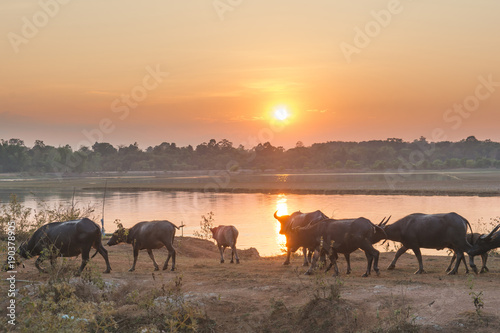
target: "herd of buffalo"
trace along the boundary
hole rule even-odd
[[[349,254],[360,248],[365,253],[367,260],[367,268],[363,276],[369,276],[373,265],[374,272],[379,273],[378,263],[379,251],[372,245],[378,242],[389,240],[402,243],[388,269],[394,269],[398,258],[410,248],[418,259],[419,267],[415,274],[424,273],[420,248],[441,249],[450,248],[454,254],[448,269],[448,274],[456,274],[460,263],[463,262],[468,273],[464,252],[469,255],[469,263],[474,272],[478,272],[473,256],[481,255],[483,263],[481,272],[487,271],[486,263],[488,250],[500,247],[500,225],[496,226],[490,233],[481,235],[473,233],[468,221],[457,213],[435,214],[412,214],[402,218],[392,224],[388,224],[390,217],[376,224],[363,217],[352,219],[331,219],[318,210],[310,213],[295,212],[290,215],[274,216],[281,224],[280,234],[286,235],[287,256],[284,265],[290,264],[290,254],[303,247],[304,266],[310,266],[305,274],[311,274],[318,260],[326,261],[327,255],[330,261],[327,271],[333,266],[337,276],[339,272],[336,261],[339,253],[345,256],[347,264],[347,275],[351,272]],[[20,256],[27,259],[38,255],[35,265],[41,272],[45,271],[39,264],[47,257],[54,266],[57,257],[72,257],[82,255],[82,263],[77,273],[80,274],[90,259],[91,248],[97,249],[94,256],[98,253],[102,255],[106,263],[106,274],[111,271],[108,254],[102,243],[101,229],[96,223],[86,217],[79,220],[49,223],[41,227],[26,241],[21,244],[17,251]],[[139,250],[146,249],[154,265],[155,271],[160,269],[151,250],[167,247],[168,256],[163,266],[163,270],[167,269],[170,257],[172,261],[171,270],[175,270],[176,252],[173,246],[175,231],[179,228],[167,220],[161,221],[140,222],[128,229],[121,227],[114,232],[107,245],[112,246],[123,242],[132,244],[134,257],[133,264],[129,271],[135,271]],[[210,229],[220,251],[220,263],[224,262],[224,250],[228,247],[232,249],[231,262],[239,263],[236,247],[238,232],[234,226],[220,226]],[[456,258],[455,266],[451,268]]]

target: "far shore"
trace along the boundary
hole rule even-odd
[[[246,170],[231,172],[222,170],[204,171],[127,172],[106,172],[86,174],[45,174],[41,175],[21,174],[0,174],[0,191],[7,192],[39,189],[78,190],[120,190],[124,191],[135,190],[187,191],[206,192],[261,193],[321,194],[382,195],[489,196],[500,196],[500,170],[496,169],[479,170],[475,169],[412,171],[405,172],[391,171],[386,172],[360,171],[318,171],[298,172],[286,171],[280,172],[272,170],[261,172]]]

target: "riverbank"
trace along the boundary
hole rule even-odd
[[[327,194],[399,195],[491,196],[500,196],[500,170],[495,169],[477,170],[463,169],[465,170],[419,171],[402,173],[398,172],[354,172],[260,173],[249,171],[242,171],[235,173],[224,171],[166,172],[142,172],[65,175],[48,174],[35,176],[20,174],[0,174],[0,190],[6,191],[10,189],[37,189],[48,188],[87,190],[149,190],[212,192],[253,193]]]
[[[131,245],[125,244],[107,247],[112,268],[111,274],[101,274],[105,267],[103,258],[99,254],[88,263],[92,271],[81,278],[70,278],[69,284],[47,284],[51,275],[39,274],[32,258],[17,270],[18,305],[17,328],[29,330],[39,324],[67,327],[82,324],[84,319],[92,323],[91,306],[97,306],[95,317],[108,319],[100,325],[116,323],[109,331],[127,332],[168,330],[169,324],[179,325],[184,319],[186,325],[192,324],[192,319],[196,320],[198,332],[451,332],[498,332],[500,328],[500,258],[492,256],[488,259],[489,273],[478,275],[466,275],[462,264],[457,276],[447,276],[445,272],[450,256],[423,256],[426,274],[416,276],[417,260],[413,255],[406,254],[401,257],[394,271],[385,270],[395,253],[381,253],[379,265],[381,270],[379,276],[373,273],[368,279],[360,277],[366,268],[366,258],[360,250],[351,254],[352,274],[345,275],[345,261],[342,256],[339,260],[340,277],[337,279],[320,271],[311,276],[305,276],[301,258],[295,255],[290,266],[283,266],[284,256],[262,258],[253,250],[241,250],[241,264],[220,264],[218,251],[213,242],[187,237],[176,237],[175,244],[178,253],[176,270],[154,272],[152,262],[145,251],[140,252],[135,272],[128,272],[133,260]],[[58,259],[59,265],[66,263],[75,269],[80,265],[80,257],[67,260]],[[160,266],[167,256],[165,248],[153,251]],[[62,319],[55,309],[68,317],[72,316],[83,321]],[[476,312],[474,297],[484,305]],[[75,293],[66,295],[67,288],[75,288]],[[52,301],[56,298],[63,306],[58,308]],[[5,282],[0,292],[6,296]],[[2,315],[7,308],[2,300]],[[31,307],[29,303],[40,304],[38,308]],[[77,312],[69,312],[74,303]],[[170,313],[178,316],[168,321]]]

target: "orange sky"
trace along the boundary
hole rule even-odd
[[[431,140],[459,140],[469,136],[500,141],[500,41],[500,3],[493,1],[375,1],[231,0],[186,1],[78,0],[47,0],[43,1],[5,0],[0,5],[0,139],[22,138],[29,147],[38,138],[52,145],[90,145],[97,140],[117,145],[138,142],[141,148],[167,141],[181,146],[226,138],[249,148],[264,140],[288,148],[300,140],[306,144],[336,140],[365,140],[395,137],[411,140],[424,136]],[[282,105],[292,114],[284,125],[272,123],[272,112]]]

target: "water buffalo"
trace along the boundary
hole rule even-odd
[[[163,266],[163,270],[167,269],[170,258],[172,258],[172,266],[171,270],[174,271],[175,267],[176,252],[173,246],[175,230],[180,228],[168,221],[165,220],[161,221],[147,221],[139,222],[129,229],[120,227],[114,232],[107,245],[112,246],[124,242],[133,245],[133,251],[134,257],[133,266],[128,270],[134,272],[138,256],[140,250],[146,249],[154,265],[155,271],[159,271],[159,267],[155,259],[152,249],[159,249],[165,246],[168,251],[168,256]]]
[[[488,235],[484,235],[480,236],[474,244],[471,250],[467,253],[471,256],[479,255],[485,253],[490,250],[496,248],[500,247],[500,231],[496,231],[500,228],[500,225],[497,225]]]
[[[290,231],[295,228],[305,227],[307,225],[316,223],[323,220],[328,219],[328,217],[319,210],[308,213],[303,213],[299,211],[295,212],[290,215],[277,216],[277,210],[274,214],[274,218],[280,222],[281,226],[279,233],[285,235],[287,238],[287,244],[289,241],[290,235]],[[285,261],[283,265],[290,265],[290,257],[291,253],[297,251],[298,248],[295,248],[292,252],[292,247],[287,246],[287,256]],[[299,247],[303,247],[304,261],[303,266],[308,266],[309,262],[307,254],[308,247],[300,245]],[[310,249],[311,254],[315,249]]]
[[[426,273],[424,272],[420,248],[442,249],[449,248],[453,250],[457,256],[457,260],[454,268],[448,274],[456,274],[460,263],[464,257],[464,252],[468,252],[472,246],[466,241],[467,227],[472,230],[468,220],[453,212],[444,214],[427,214],[415,213],[402,218],[390,225],[386,225],[387,221],[380,224],[386,233],[388,240],[396,241],[402,243],[402,247],[398,250],[388,269],[394,269],[398,258],[409,249],[413,250],[417,258],[419,265],[419,269],[414,274]],[[473,269],[476,268],[471,257],[470,264]]]
[[[484,273],[489,271],[489,270],[486,265],[487,264],[488,254],[487,252],[480,254],[482,261],[482,266],[480,272],[480,273]],[[474,245],[477,241],[482,235],[483,234],[476,233],[470,234],[472,233],[468,233],[467,236],[467,240],[469,244]],[[456,258],[456,254],[454,252],[453,255],[449,265],[447,269],[446,268],[446,272],[449,272]],[[468,267],[465,260],[465,257],[463,257],[463,262],[466,269],[466,273],[469,273]],[[476,274],[478,273],[476,267],[472,267],[472,268]]]
[[[344,254],[348,265],[347,273],[350,274],[350,264],[349,255],[359,248],[364,251],[367,259],[367,269],[363,276],[366,277],[371,273],[372,262],[375,273],[379,274],[378,263],[379,251],[374,248],[373,243],[386,236],[382,228],[374,224],[366,218],[361,217],[356,219],[335,220],[329,219],[304,227],[293,229],[291,233],[297,233],[297,236],[307,240],[309,246],[315,248],[318,253],[314,256],[312,264],[306,273],[307,275],[311,274],[316,264],[319,253],[323,251],[329,254],[330,264],[325,271],[329,271],[333,264],[336,276],[339,273],[336,261],[338,252]]]
[[[236,245],[238,234],[238,230],[232,225],[227,226],[221,225],[217,227],[211,228],[210,229],[213,235],[213,237],[216,241],[221,257],[220,262],[224,264],[224,259],[223,254],[227,246],[232,248],[231,259],[230,263],[234,263],[234,257],[236,257],[236,263],[239,264],[239,259],[237,254]]]
[[[101,242],[101,231],[98,225],[87,217],[82,219],[62,222],[55,222],[44,225],[35,231],[35,233],[26,241],[21,244],[17,251],[21,257],[28,259],[38,255],[35,265],[40,272],[47,272],[40,265],[45,258],[49,258],[52,266],[55,265],[57,257],[74,257],[82,254],[82,263],[76,275],[80,275],[89,260],[90,251],[93,246],[97,250],[93,257],[98,253],[102,255],[106,263],[107,268],[104,273],[109,273],[111,270],[107,251],[103,246]]]

